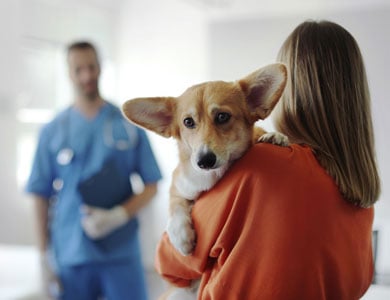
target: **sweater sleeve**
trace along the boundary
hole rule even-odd
[[[155,265],[158,273],[166,280],[172,284],[181,287],[185,287],[190,286],[192,280],[196,279],[201,277],[203,264],[199,260],[197,261],[194,255],[187,256],[183,256],[172,246],[166,233],[164,233],[163,236],[158,245]]]
[[[241,219],[236,210],[232,209],[237,199],[242,198],[242,191],[248,191],[252,189],[248,186],[253,184],[253,179],[245,166],[240,165],[238,169],[235,164],[222,179],[209,191],[201,195],[194,206],[192,212],[193,223],[197,236],[196,246],[193,253],[187,256],[183,256],[172,246],[166,233],[165,232],[158,245],[155,263],[156,268],[158,272],[164,279],[177,286],[182,287],[190,286],[192,280],[199,279],[208,268],[211,268],[218,258],[226,255],[230,248],[229,244],[234,243],[231,239],[239,236],[238,231],[240,226],[239,222],[232,221],[232,219]],[[226,232],[229,232],[229,240],[226,239]]]

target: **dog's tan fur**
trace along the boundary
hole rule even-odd
[[[232,162],[240,158],[251,145],[259,140],[280,144],[287,142],[282,135],[274,134],[268,134],[260,128],[254,126],[255,122],[268,116],[280,98],[286,84],[287,72],[284,64],[273,64],[260,69],[242,79],[235,82],[228,82],[218,81],[202,83],[191,87],[178,97],[139,98],[127,101],[123,106],[123,112],[128,119],[140,126],[153,131],[165,137],[173,137],[178,141],[179,155],[179,163],[174,172],[170,193],[170,218],[168,222],[167,232],[172,243],[182,254],[187,255],[193,250],[195,239],[190,213],[193,201],[197,198],[200,192],[210,189],[223,175]]]

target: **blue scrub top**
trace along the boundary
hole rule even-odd
[[[80,222],[82,215],[80,208],[82,200],[77,188],[78,184],[100,170],[107,160],[114,159],[121,173],[128,178],[131,173],[138,173],[145,184],[157,182],[162,177],[146,135],[144,131],[126,121],[118,108],[107,102],[95,118],[90,120],[86,118],[75,108],[71,107],[62,112],[52,121],[42,128],[40,135],[31,173],[26,189],[30,193],[40,195],[48,199],[54,199],[51,211],[51,245],[59,265],[76,265],[85,263],[102,261],[106,262],[131,258],[139,255],[138,237],[136,233],[138,224],[135,217],[124,226],[118,229],[104,239],[97,241],[90,240],[84,233]],[[60,165],[57,160],[58,153],[65,148],[71,148],[75,154],[68,165]],[[59,190],[55,188],[56,183],[63,182],[62,186]],[[125,149],[113,145],[125,144]]]

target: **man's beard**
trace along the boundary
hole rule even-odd
[[[92,90],[88,90],[82,86],[79,86],[78,91],[78,93],[88,100],[88,101],[92,102],[96,100],[98,98],[99,94],[99,90],[96,82],[96,88]]]
[[[85,98],[89,101],[92,102],[97,100],[99,95],[99,91],[96,89],[95,91],[87,93],[84,93]]]

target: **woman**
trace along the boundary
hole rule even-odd
[[[165,234],[158,247],[156,265],[159,272],[166,279],[177,286],[184,287],[190,285],[191,281],[201,277],[198,299],[270,299],[274,300],[299,299],[359,299],[366,291],[371,283],[373,272],[371,245],[371,233],[373,217],[373,206],[379,195],[380,187],[375,158],[369,94],[363,61],[356,41],[345,29],[338,25],[327,21],[317,22],[310,21],[300,24],[285,41],[277,58],[288,66],[289,78],[285,92],[274,113],[275,128],[289,137],[291,145],[285,148],[267,144],[258,144],[251,148],[239,162],[235,164],[214,188],[199,199],[193,209],[194,226],[198,235],[197,246],[192,256],[184,257],[174,250]]]

